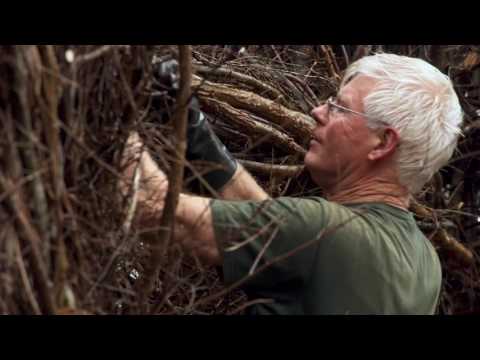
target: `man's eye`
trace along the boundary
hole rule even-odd
[[[334,114],[338,113],[340,110],[340,109],[335,106],[332,106],[330,111]]]
[[[344,113],[345,111],[342,107],[338,106],[334,101],[332,104],[332,110],[336,113]]]

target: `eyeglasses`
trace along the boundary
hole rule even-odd
[[[364,113],[358,112],[340,105],[336,102],[336,98],[335,96],[331,96],[331,97],[327,99],[325,103],[327,104],[327,119],[330,119],[330,113],[334,112],[341,112],[345,113],[346,112],[351,113],[362,116],[366,118],[370,118]],[[380,124],[385,127],[387,127],[391,126],[390,124],[384,121],[380,120],[375,120],[376,123]]]
[[[345,107],[340,105],[336,102],[336,97],[332,96],[326,100],[327,108],[327,116],[329,116],[333,109],[340,112],[347,112],[366,117],[368,116],[364,113],[358,112]]]

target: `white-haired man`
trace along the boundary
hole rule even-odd
[[[256,303],[249,310],[254,314],[435,314],[441,286],[441,267],[435,250],[418,228],[412,214],[408,212],[410,196],[418,191],[450,158],[455,148],[463,113],[450,80],[438,70],[422,60],[390,54],[378,54],[360,59],[348,68],[337,96],[311,111],[316,123],[305,162],[313,180],[324,190],[325,197],[287,198],[271,199],[249,174],[227,154],[220,163],[226,164],[225,172],[217,172],[215,185],[222,199],[211,199],[182,194],[176,211],[177,227],[175,239],[210,264],[222,265],[225,282],[231,284],[243,280],[242,287],[250,298],[270,299]],[[154,179],[154,184],[142,191],[141,202],[145,226],[159,220],[163,209],[163,199],[168,188],[166,178],[147,153],[142,152],[142,176]],[[215,138],[216,147],[204,153],[206,158],[227,152]],[[137,134],[129,138],[129,152],[139,149],[142,144]],[[127,179],[132,173],[132,167],[125,172]]]

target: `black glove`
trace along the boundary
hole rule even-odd
[[[159,62],[153,64],[154,86],[160,90],[167,91],[169,96],[175,98],[177,92],[179,88],[178,62],[174,59],[170,59],[165,61]]]
[[[212,129],[204,113],[199,108],[198,99],[192,98],[189,111],[187,133],[187,147],[186,158],[189,160],[200,160],[214,164],[218,169],[212,170],[205,174],[204,178],[213,189],[218,190],[222,188],[233,176],[238,166],[236,159],[231,154]]]
[[[217,168],[203,175],[204,180],[215,190],[221,189],[233,176],[238,166],[237,162],[213,131],[205,115],[200,109],[198,99],[193,95],[189,105],[187,132],[187,144],[186,159],[190,161],[200,160],[211,164]],[[160,90],[166,90],[169,97],[175,98],[179,86],[178,82],[179,78],[177,74],[178,68],[178,63],[174,60],[169,60],[154,65],[154,75]]]

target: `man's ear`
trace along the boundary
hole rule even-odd
[[[376,136],[376,144],[374,148],[370,152],[368,155],[368,159],[373,161],[385,158],[391,155],[395,152],[400,140],[399,136],[398,131],[392,128],[386,128],[381,130]]]

